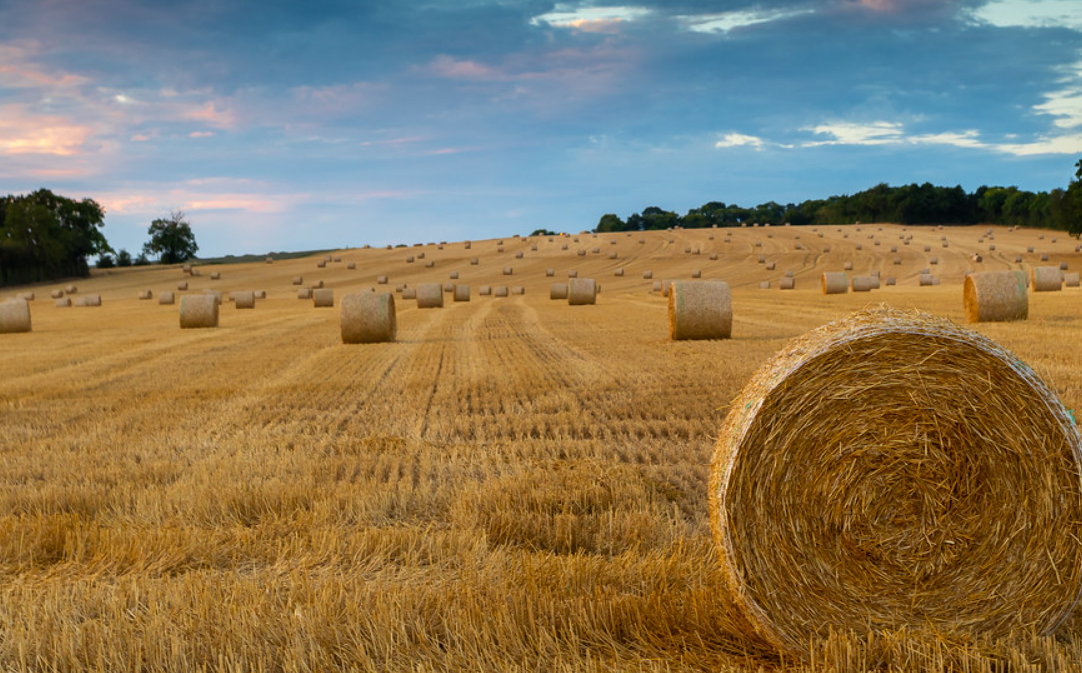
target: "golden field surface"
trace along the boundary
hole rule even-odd
[[[1015,670],[1082,670],[1082,621],[1072,619],[1053,638],[1024,634],[1004,642],[929,640],[901,633],[866,639],[841,634],[814,645],[815,661],[794,662],[740,636],[737,615],[729,609],[709,526],[707,482],[715,438],[730,401],[758,367],[792,337],[873,303],[920,309],[963,323],[962,283],[966,270],[1026,268],[1046,262],[1082,269],[1076,241],[1061,233],[981,227],[860,226],[807,228],[771,227],[525,238],[452,243],[393,249],[349,249],[319,269],[316,258],[204,267],[192,278],[175,266],[120,269],[77,281],[78,295],[101,294],[102,307],[56,308],[48,293],[66,283],[4,289],[0,298],[32,290],[33,332],[0,335],[0,671],[320,671]],[[1032,294],[1027,322],[973,325],[1032,366],[1071,409],[1082,409],[1082,289]],[[423,310],[397,296],[398,342],[343,346],[337,304],[344,293],[421,282],[468,283],[472,300]],[[670,342],[665,301],[643,277],[689,279],[694,269],[733,288],[733,339],[721,341]],[[224,302],[218,329],[179,330],[178,306],[158,305],[157,296],[187,279],[190,292],[266,290],[252,311]],[[855,274],[878,270],[898,283],[869,293],[822,296],[818,276],[851,260]],[[596,306],[549,300],[549,286],[573,270],[603,286]],[[336,307],[327,309],[297,298],[296,276],[334,288]],[[481,285],[523,286],[525,294],[501,298],[478,295]],[[938,287],[917,286],[924,266],[942,280]],[[796,290],[776,289],[785,270],[794,271]]]

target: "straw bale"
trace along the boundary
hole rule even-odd
[[[148,300],[153,298],[153,294],[151,290],[143,290],[138,293],[138,300]]]
[[[167,291],[165,292],[160,292],[159,294],[158,301],[159,305],[173,305],[175,302],[175,296],[173,292]]]
[[[677,281],[670,279],[666,279],[662,281],[662,292],[663,296],[668,297],[672,284]]]
[[[731,294],[729,286],[724,281],[675,281],[670,289],[668,311],[670,339],[675,340],[726,339],[731,337],[732,315]]]
[[[313,307],[319,308],[334,307],[334,292],[332,288],[318,288],[313,290],[312,295]]]
[[[311,288],[300,288],[297,292],[297,298],[303,300],[307,300],[311,299],[312,293]]]
[[[237,309],[254,309],[255,306],[256,296],[254,291],[238,291],[234,293],[234,304]]]
[[[928,273],[921,273],[919,277],[919,286],[930,286],[935,285],[936,278],[932,274]]]
[[[566,300],[568,297],[568,285],[565,283],[553,283],[550,287],[550,300]]]
[[[218,327],[219,319],[219,303],[214,294],[188,295],[182,297],[179,312],[181,329]]]
[[[75,306],[92,307],[100,307],[102,303],[101,295],[96,294],[81,296],[76,302]]]
[[[515,258],[517,259],[521,259],[524,257],[524,253],[521,251],[517,252],[516,251]]]
[[[388,277],[385,275],[379,275],[376,279],[376,283],[379,284],[387,284],[388,282]]]
[[[12,298],[0,302],[0,334],[7,333],[22,333],[32,331],[32,326],[29,302],[21,298]]]
[[[493,296],[498,297],[508,297],[508,290],[507,286],[495,286],[493,289]]]
[[[213,296],[216,302],[220,305],[222,302],[223,295],[221,291],[206,289],[203,290],[204,294]]]
[[[422,283],[417,286],[416,291],[417,308],[442,308],[444,304],[442,286],[438,283]]]
[[[1060,262],[1059,266],[1060,270],[1065,271],[1068,269],[1068,263],[1066,262]]]
[[[397,326],[394,297],[392,293],[359,292],[346,294],[342,297],[340,311],[340,327],[342,343],[348,344],[392,342],[396,340]]]
[[[791,277],[784,277],[779,281],[779,286],[781,290],[790,290],[795,289],[795,279]]]
[[[1080,272],[1069,272],[1064,274],[1064,285],[1067,287],[1080,287]]]
[[[445,294],[452,294],[454,291],[455,284],[451,283],[442,283],[442,289]]]
[[[824,272],[821,277],[820,287],[822,294],[826,295],[833,294],[842,294],[847,292],[849,287],[849,282],[848,275],[843,272]]]
[[[434,261],[428,261],[424,264],[425,268],[433,268],[435,264]]]
[[[770,270],[772,271],[776,269],[776,262],[771,261],[765,265],[766,270]]]
[[[943,633],[1001,637],[1016,631],[1050,635],[1072,610],[1082,591],[1082,444],[1070,416],[1053,392],[1018,358],[985,337],[928,314],[883,308],[864,311],[800,336],[760,368],[730,405],[713,456],[709,493],[712,530],[729,594],[749,633],[804,659],[811,641],[830,632],[859,634],[912,627]]]
[[[188,286],[189,286],[187,281],[183,281],[185,282],[179,282],[176,287],[178,291],[184,291],[188,290]]]
[[[929,264],[932,265],[938,265],[938,259],[937,257],[933,257],[929,259]],[[979,261],[981,260],[976,260]]]
[[[50,294],[51,298],[56,299],[60,298],[64,296],[64,291],[59,289],[55,289],[57,290],[52,290]]]
[[[624,275],[624,269],[622,268],[618,268],[614,270],[614,276],[619,277],[625,276]]]
[[[412,256],[407,256],[406,261],[406,263],[414,263],[415,261],[415,257],[411,255]]]
[[[567,294],[568,304],[573,306],[578,305],[591,305],[596,304],[596,297],[598,289],[595,280],[586,278],[581,279],[577,278],[569,279],[567,290]]]
[[[459,279],[459,274],[457,271],[454,271],[450,272],[449,277],[451,280],[455,280]]]
[[[70,297],[63,297],[55,299],[55,307],[72,307],[72,302]]]
[[[662,288],[662,282],[660,281],[653,281],[652,284],[652,291],[655,292],[660,292]]]
[[[883,281],[885,286],[895,286],[896,284],[896,279],[897,278],[888,276]]]
[[[963,291],[963,301],[966,320],[971,323],[982,322],[1025,320],[1028,316],[1028,299],[1025,272],[1018,270],[990,271],[974,273],[965,277]]]
[[[217,271],[210,273],[210,279],[213,280],[219,280],[221,277],[221,273]]]
[[[879,280],[871,276],[853,276],[851,283],[852,283],[852,292],[868,292],[875,288]]]
[[[568,278],[576,278],[578,277],[577,270],[570,270],[568,273]]]
[[[1040,266],[1032,268],[1032,275],[1031,279],[1034,292],[1057,291],[1061,290],[1063,277],[1063,273],[1058,266]]]
[[[492,292],[491,286],[483,285],[479,287],[478,294],[482,296],[491,296]]]
[[[401,294],[403,300],[411,299],[415,300],[417,295],[416,288],[402,288]]]
[[[693,279],[697,279],[701,278],[701,269],[695,269],[691,271],[691,276]]]
[[[512,286],[510,289],[512,295],[524,295],[526,289],[522,286]]]
[[[545,276],[548,277],[553,277],[555,272],[553,268],[547,268],[545,271]]]
[[[292,280],[292,284],[295,285],[302,285],[303,283],[303,277],[301,276],[295,276]]]
[[[470,301],[470,286],[463,284],[455,284],[453,291],[453,302],[466,302]]]
[[[642,275],[643,279],[651,279],[653,278],[653,274],[651,270],[645,270]]]
[[[1049,260],[1049,257],[1047,253],[1042,253],[1040,256],[1040,261],[1045,262]]]
[[[65,286],[64,290],[66,294],[74,294],[78,292],[77,286],[73,284],[70,284]]]
[[[320,268],[325,268],[326,266],[326,260],[319,260],[321,261],[317,262],[317,267]]]
[[[846,261],[843,265],[843,270],[846,271],[851,271],[853,268],[853,263],[850,261]]]
[[[513,275],[513,268],[508,266],[509,267],[504,267],[502,271],[503,275]]]
[[[761,281],[759,284],[759,289],[770,289],[771,285],[770,281]]]

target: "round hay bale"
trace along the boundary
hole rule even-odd
[[[317,262],[317,267],[320,268],[325,268],[326,266],[326,260],[319,260],[321,261]]]
[[[451,294],[454,292],[455,284],[451,283],[443,283],[442,286],[443,292],[446,294]]]
[[[512,295],[524,295],[526,289],[522,286],[513,286],[509,289]]]
[[[731,337],[732,315],[731,294],[729,286],[724,281],[675,281],[669,291],[668,316],[670,339],[675,340],[727,339]]]
[[[379,275],[376,279],[376,283],[379,284],[387,284],[388,282],[388,277],[385,275]]]
[[[1066,271],[1068,268],[1068,263],[1066,262],[1060,262],[1059,267],[1061,271]]]
[[[434,261],[428,261],[424,264],[425,268],[433,268],[435,264]]]
[[[258,290],[254,291],[254,296],[256,300],[265,299],[266,297],[266,291],[264,290]]]
[[[936,278],[932,274],[928,273],[921,273],[919,277],[919,286],[931,286],[936,284]]]
[[[1077,604],[1082,588],[1082,444],[1070,416],[1053,393],[1024,362],[987,338],[925,313],[882,308],[858,313],[800,336],[760,368],[730,405],[714,453],[710,481],[711,525],[731,598],[751,631],[780,649],[806,658],[811,640],[834,633],[863,633],[912,627],[939,633],[983,634],[995,639],[1016,631],[1051,634]]]
[[[219,303],[214,294],[202,294],[200,295],[187,295],[182,297],[179,310],[180,320],[180,325],[182,329],[218,327],[219,319]]]
[[[491,286],[485,285],[479,287],[478,294],[482,296],[491,296],[492,292]]]
[[[893,264],[896,265],[901,265],[903,261],[901,257],[896,257],[894,258],[893,259]]]
[[[35,300],[36,296],[34,292],[22,292],[24,293],[19,293],[17,297],[26,301],[31,302]]]
[[[303,283],[303,277],[301,276],[295,276],[292,280],[292,284],[295,285],[302,285]]]
[[[835,294],[843,294],[849,291],[849,282],[848,275],[843,272],[824,272],[821,276],[820,286],[822,294],[826,295]]]
[[[311,300],[312,292],[311,288],[300,288],[297,292],[297,298],[301,300]]]
[[[221,277],[221,273],[217,271],[215,271],[210,274],[210,279],[213,280],[219,280]]]
[[[50,298],[56,299],[60,298],[64,296],[64,291],[59,289],[55,290],[52,290],[50,294]]]
[[[138,300],[149,300],[153,298],[153,294],[151,290],[143,290],[138,293]]]
[[[1034,292],[1059,291],[1061,290],[1063,275],[1058,266],[1039,266],[1033,268],[1031,282]]]
[[[416,291],[417,308],[442,308],[444,304],[443,297],[442,286],[438,283],[422,283],[417,286]]]
[[[415,288],[403,288],[402,292],[401,290],[402,300],[411,299],[415,300],[417,295]]]
[[[204,294],[210,295],[214,297],[215,301],[220,305],[222,304],[223,295],[221,291],[205,289]]]
[[[642,275],[643,279],[651,279],[653,278],[653,274],[651,270],[645,270]]]
[[[553,283],[550,287],[550,300],[564,300],[568,299],[568,285],[565,283]]]
[[[188,289],[188,283],[189,282],[185,281],[183,282],[179,282],[176,287],[178,291],[187,291]]]
[[[878,280],[871,276],[853,276],[851,283],[852,283],[852,292],[869,292],[878,285]]]
[[[884,280],[884,285],[887,286],[895,286],[896,284],[896,279],[897,278],[888,276]]]
[[[0,334],[7,333],[23,333],[32,331],[30,308],[28,301],[21,298],[12,298],[0,302]]]
[[[75,305],[85,307],[100,307],[102,304],[101,296],[97,294],[86,295],[78,299]]]
[[[974,273],[965,277],[963,291],[963,302],[966,319],[969,323],[1024,320],[1028,317],[1028,299],[1025,272],[1018,270],[990,271]]]
[[[471,257],[470,259],[469,257],[469,264],[472,265],[478,265],[479,263],[479,258],[475,257]]]
[[[759,284],[759,289],[770,289],[771,285],[770,281],[761,281]]]
[[[457,280],[459,277],[459,273],[456,271],[451,271],[449,275],[449,279],[453,280]]]
[[[312,295],[313,307],[317,308],[334,306],[334,296],[332,288],[318,288],[313,290]]]
[[[54,305],[59,308],[72,306],[72,302],[70,297],[62,297],[56,299]]]
[[[1040,256],[1040,261],[1045,262],[1049,260],[1049,257],[1047,253],[1042,253]]]
[[[569,279],[573,278],[577,278],[578,276],[577,270],[570,270],[568,273],[568,277]]]
[[[853,263],[850,261],[844,262],[843,269],[845,271],[851,271],[853,268]]]
[[[573,306],[580,305],[596,305],[597,285],[594,279],[582,278],[574,278],[569,280],[567,288],[567,294],[568,304]]]
[[[653,281],[652,284],[652,291],[655,292],[660,292],[662,287],[662,282],[660,281]]]
[[[65,286],[65,290],[64,290],[66,294],[74,294],[78,292],[77,286],[73,284],[68,284],[70,285]]]
[[[932,265],[938,265],[938,259],[937,257],[933,257],[929,259],[929,264]],[[979,261],[981,260],[976,260]]]
[[[406,263],[414,263],[415,261],[415,257],[411,255],[412,256],[407,256],[406,261]]]
[[[463,284],[455,284],[453,294],[453,298],[454,302],[466,302],[470,301],[470,286]]]
[[[614,276],[616,277],[620,277],[624,276],[624,269],[622,268],[618,268],[614,270]]]
[[[768,263],[765,265],[766,270],[770,270],[772,271],[776,269],[776,262],[772,261]]]
[[[497,286],[493,288],[493,296],[498,297],[508,297],[508,290],[507,286]]]
[[[234,304],[237,309],[255,309],[256,293],[253,291],[238,291],[234,293]]]
[[[1069,272],[1064,274],[1064,285],[1067,287],[1080,287],[1080,272]]]
[[[502,272],[504,276],[505,275],[510,276],[508,275],[513,275],[513,268],[511,267],[504,267]]]
[[[782,290],[791,290],[795,289],[795,279],[792,277],[783,277],[779,283],[779,288]]]
[[[397,324],[394,297],[392,293],[359,292],[346,294],[342,297],[340,311],[340,326],[342,343],[347,344],[391,342],[396,340]]]
[[[175,302],[175,296],[173,292],[160,292],[159,294],[158,301],[159,305],[173,305]]]

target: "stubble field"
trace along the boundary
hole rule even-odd
[[[311,259],[206,267],[194,278],[175,268],[133,268],[78,281],[78,295],[101,294],[103,307],[57,308],[48,294],[65,283],[5,290],[0,298],[32,289],[33,332],[0,335],[0,667],[4,670],[318,671],[323,670],[862,670],[882,665],[943,670],[997,670],[1024,665],[1082,670],[1082,623],[1069,623],[1052,639],[1024,633],[1007,642],[956,642],[889,634],[872,642],[842,634],[817,643],[815,662],[793,662],[744,637],[728,604],[709,529],[707,481],[714,442],[729,402],[760,365],[792,337],[871,304],[916,307],[963,323],[962,281],[967,270],[1019,268],[1066,262],[1072,271],[1082,270],[1082,254],[1064,233],[994,229],[994,240],[980,240],[990,227],[863,227],[751,228],[503,239],[503,253],[494,240],[403,248],[342,250],[322,269]],[[1069,409],[1082,409],[1082,356],[1074,346],[1082,324],[1082,290],[1031,294],[1029,321],[973,327],[1016,353],[1044,377]],[[337,302],[348,292],[422,282],[468,283],[472,300],[425,311],[397,295],[398,341],[384,344],[342,345]],[[665,301],[643,277],[687,279],[696,269],[733,286],[733,339],[724,341],[669,342]],[[157,296],[187,279],[190,293],[265,289],[267,298],[248,311],[223,302],[218,329],[180,330],[177,306],[159,306]],[[822,271],[839,271],[848,260],[856,273],[878,270],[898,283],[869,293],[823,296],[817,282]],[[602,284],[596,307],[549,300],[548,287],[573,271]],[[298,298],[293,276],[334,288],[336,307],[321,310]],[[523,296],[478,296],[481,285],[523,286]],[[942,280],[938,287],[917,286],[924,266]],[[776,289],[785,270],[794,271],[796,290]]]

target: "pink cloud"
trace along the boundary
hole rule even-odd
[[[234,112],[229,109],[219,109],[220,102],[210,101],[198,107],[191,108],[186,111],[182,115],[184,119],[203,122],[221,128],[231,128],[235,126],[236,120]]]
[[[440,55],[433,60],[429,67],[438,76],[455,79],[471,79],[482,80],[505,79],[507,75],[494,68],[469,60],[459,60],[447,55]]]
[[[0,85],[15,88],[36,88],[40,87],[61,88],[69,88],[84,84],[88,82],[87,78],[62,71],[50,72],[43,68],[30,62],[31,57],[30,50],[14,45],[0,45]]]
[[[19,105],[7,105],[0,108],[0,154],[45,154],[61,156],[71,156],[79,153],[93,132],[89,126],[72,122],[59,116],[38,116],[30,114]]]

